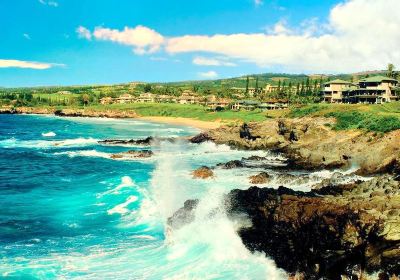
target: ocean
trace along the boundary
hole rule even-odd
[[[240,151],[212,143],[191,144],[184,140],[164,141],[150,147],[155,154],[151,158],[130,160],[109,158],[111,154],[131,150],[150,149],[142,146],[114,146],[100,145],[97,141],[107,139],[141,139],[149,136],[166,137],[177,137],[193,135],[199,132],[196,128],[132,120],[81,118],[64,118],[52,116],[26,115],[0,115],[0,277],[7,279],[276,279],[287,279],[286,274],[275,266],[274,262],[261,253],[249,253],[235,231],[241,226],[228,220],[222,206],[223,195],[235,188],[247,189],[249,185],[248,177],[258,173],[262,169],[215,169],[215,178],[205,180],[192,178],[191,171],[203,165],[211,166],[231,160],[257,155],[265,157],[272,163],[283,158],[265,151]],[[199,198],[195,221],[177,230],[168,229],[166,221],[186,200]],[[332,176],[333,170],[305,174],[308,180],[290,184],[296,190],[307,190],[310,184]],[[278,187],[282,182],[271,182],[270,187]],[[269,170],[271,174],[279,175],[280,170]]]

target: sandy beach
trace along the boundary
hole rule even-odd
[[[178,117],[171,117],[151,116],[147,116],[145,117],[141,117],[135,118],[141,120],[155,122],[172,124],[189,126],[197,128],[201,130],[205,130],[214,129],[220,127],[223,123],[219,121],[203,121],[194,119]]]

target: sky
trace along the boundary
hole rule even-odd
[[[111,84],[135,81],[159,82],[227,78],[249,74],[273,72],[280,73],[345,73],[384,69],[389,62],[400,66],[400,0],[168,0],[0,0],[0,87],[11,87],[55,85]]]

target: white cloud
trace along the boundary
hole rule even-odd
[[[320,72],[344,72],[368,69],[382,69],[389,61],[400,65],[400,50],[398,46],[400,42],[400,18],[397,14],[400,9],[400,0],[351,0],[339,4],[331,10],[327,28],[329,32],[325,30],[323,34],[314,35],[316,27],[312,26],[312,31],[308,30],[302,33],[291,33],[281,26],[277,26],[275,34],[267,34],[259,33],[247,34],[243,33],[226,35],[219,34],[211,36],[193,35],[182,36],[169,39],[165,49],[170,53],[201,52],[215,53],[233,58],[245,60],[263,67],[270,66],[277,66],[286,71],[295,72],[299,71]],[[326,29],[325,25],[320,27]]]
[[[254,0],[255,5],[258,6],[262,5],[263,4],[263,0]]]
[[[218,73],[214,71],[209,71],[205,72],[200,72],[198,73],[200,77],[209,79],[218,77]]]
[[[228,66],[232,67],[237,66],[236,64],[228,61],[224,61],[227,59],[225,58],[210,58],[198,56],[193,58],[193,64],[203,66]]]
[[[39,1],[41,4],[50,6],[54,7],[58,7],[58,2],[54,1],[39,0]]]
[[[92,36],[92,35],[89,29],[88,29],[83,26],[79,26],[76,30],[76,31],[78,34],[79,38],[84,38],[88,40],[91,40]]]
[[[28,61],[14,60],[0,59],[0,68],[27,68],[41,70],[48,69],[52,67],[57,66],[64,67],[65,65],[64,64],[48,63],[40,62]]]
[[[143,26],[132,28],[126,27],[122,30],[99,27],[91,35],[99,40],[106,40],[134,47],[134,53],[139,54],[154,53],[163,49],[169,54],[190,53],[207,53],[256,64],[261,67],[278,68],[282,71],[293,72],[348,72],[384,68],[389,62],[400,65],[400,18],[398,14],[400,7],[400,0],[344,0],[330,11],[329,18],[323,21],[315,18],[307,19],[296,27],[289,27],[286,21],[281,20],[265,33],[248,33],[201,35],[185,35],[174,37],[165,37],[154,30]],[[211,58],[197,57],[192,62],[198,65],[218,66],[219,62]]]
[[[23,36],[25,39],[30,40],[31,40],[31,38],[29,34],[28,33],[24,33]]]
[[[97,27],[93,33],[93,37],[99,40],[103,40],[110,41],[134,47],[133,51],[139,55],[157,52],[160,48],[164,41],[164,37],[160,34],[150,28],[138,25],[134,28],[125,27],[121,32],[119,30],[100,27]]]

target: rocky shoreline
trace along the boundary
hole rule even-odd
[[[356,167],[359,174],[373,174],[391,172],[400,172],[400,129],[384,134],[354,130],[347,130],[339,131],[331,129],[336,119],[326,118],[302,118],[298,119],[273,119],[262,122],[252,123],[243,125],[225,126],[197,135],[191,139],[191,143],[200,143],[206,141],[212,141],[219,144],[227,144],[235,148],[253,150],[266,149],[282,153],[288,158],[291,168],[309,169],[344,168]]]
[[[243,225],[237,232],[247,248],[252,251],[263,252],[274,260],[279,268],[283,268],[295,279],[400,279],[400,185],[399,181],[400,159],[400,130],[394,131],[384,134],[380,134],[358,130],[346,131],[331,130],[336,120],[324,118],[292,119],[268,120],[264,122],[232,126],[226,126],[200,134],[190,139],[191,143],[201,143],[207,141],[228,145],[235,148],[252,150],[265,149],[281,153],[289,160],[284,168],[293,169],[318,170],[338,168],[354,168],[358,174],[375,176],[372,180],[341,184],[332,179],[324,180],[309,192],[296,192],[289,188],[281,187],[277,189],[253,187],[246,190],[236,189],[227,194],[223,203],[227,216],[237,224]],[[172,228],[179,228],[195,219],[197,200],[189,200],[167,221]],[[250,177],[249,184],[268,183],[270,176],[266,171]],[[219,168],[244,168],[246,161],[242,160],[221,164]]]
[[[379,273],[379,279],[396,279],[400,274],[400,183],[388,175],[375,178],[370,181],[346,185],[330,186],[308,192],[299,192],[283,187],[277,189],[252,187],[247,190],[233,190],[226,197],[224,201],[226,213],[231,220],[243,225],[237,232],[248,250],[263,252],[274,259],[278,267],[282,268],[298,279],[367,279],[366,274]],[[198,200],[189,200],[167,221],[172,228],[177,229],[194,220]]]

